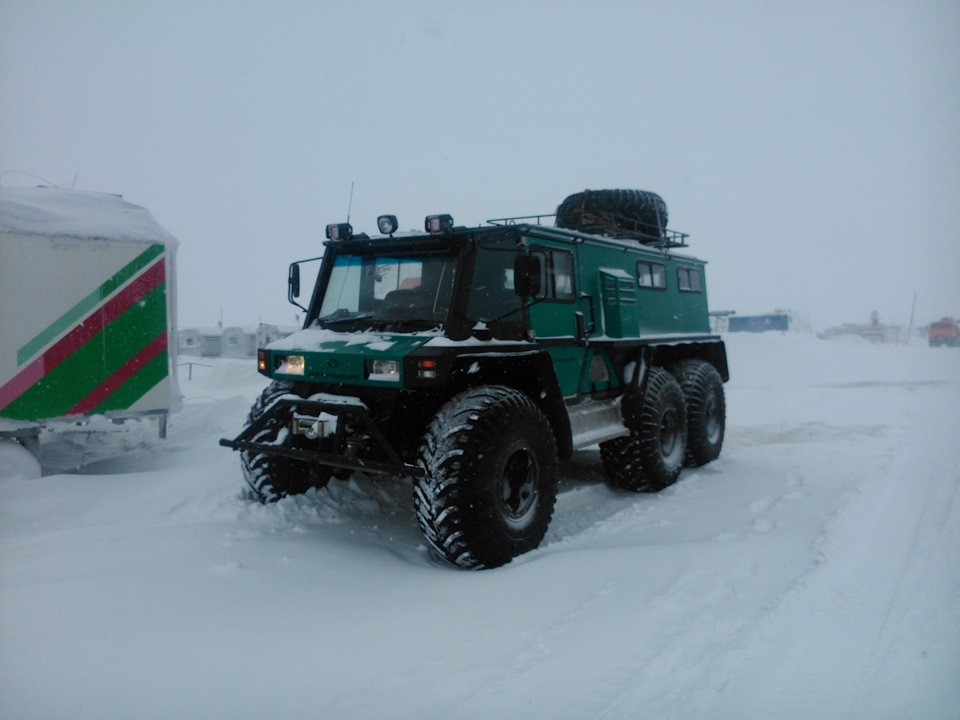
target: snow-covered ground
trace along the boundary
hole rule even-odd
[[[38,479],[7,475],[0,483],[0,717],[13,718],[484,718],[831,718],[960,719],[960,352],[951,349],[830,343],[805,335],[727,336],[732,378],[728,386],[728,435],[720,460],[684,474],[676,485],[655,496],[615,493],[602,483],[597,450],[582,451],[564,466],[556,514],[543,546],[500,569],[469,573],[433,563],[416,527],[409,483],[353,480],[266,508],[241,500],[238,456],[216,442],[239,431],[249,406],[264,384],[250,362],[221,360],[180,380],[187,397],[165,441],[123,433],[87,446],[62,436],[49,449],[49,462],[68,464],[84,453],[110,455],[77,471],[61,470]]]

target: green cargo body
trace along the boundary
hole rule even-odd
[[[33,422],[98,415],[120,418],[147,415],[165,416],[179,400],[175,371],[175,314],[174,277],[176,240],[162,229],[147,211],[124,201],[119,196],[45,188],[1,188],[0,193],[0,418]]]
[[[595,336],[619,339],[628,338],[653,338],[659,335],[706,334],[710,332],[703,261],[677,253],[668,253],[632,242],[594,237],[588,238],[568,231],[564,233],[541,227],[527,225],[525,237],[530,246],[568,248],[576,254],[576,266],[579,270],[580,293],[599,300],[594,312],[597,325]],[[571,327],[552,327],[549,335],[573,335]],[[655,272],[649,284],[640,285],[641,277],[649,277],[643,273],[652,268]],[[569,323],[569,313],[551,313],[560,322]]]

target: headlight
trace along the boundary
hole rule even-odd
[[[276,372],[281,374],[298,375],[304,375],[305,369],[305,360],[304,356],[296,355],[292,355],[278,358],[279,362]]]
[[[366,375],[368,380],[400,382],[400,368],[398,360],[379,360],[367,359],[365,362]]]

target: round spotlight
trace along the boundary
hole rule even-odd
[[[382,215],[377,218],[378,227],[381,234],[392,235],[398,228],[398,221],[396,215]]]

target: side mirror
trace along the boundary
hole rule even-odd
[[[514,290],[517,295],[524,297],[537,297],[541,291],[541,275],[542,271],[540,259],[535,255],[520,255],[514,261]]]
[[[300,293],[300,275],[299,264],[294,263],[289,266],[288,277],[288,298],[292,303],[294,298],[298,298]]]

